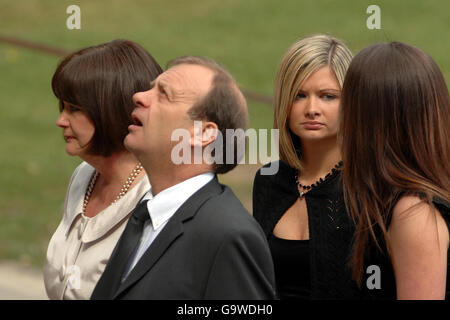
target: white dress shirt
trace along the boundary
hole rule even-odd
[[[155,196],[152,195],[152,188],[147,192],[141,201],[148,200],[147,207],[151,220],[147,220],[144,225],[143,233],[138,246],[129,262],[125,272],[123,276],[122,281],[125,279],[141,258],[154,240],[163,229],[169,220],[182,205],[185,202],[195,193],[214,178],[214,173],[208,172],[196,176],[182,182],[162,191]]]

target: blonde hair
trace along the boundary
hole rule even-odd
[[[274,128],[279,129],[280,159],[288,163],[290,166],[300,170],[302,169],[300,157],[296,151],[301,146],[295,146],[288,124],[288,119],[291,107],[302,83],[313,73],[322,67],[329,66],[334,73],[342,89],[343,83],[346,71],[352,59],[352,53],[342,41],[331,36],[319,34],[320,35],[311,35],[297,40],[288,50],[285,54],[278,68],[274,86]]]

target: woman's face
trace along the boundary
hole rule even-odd
[[[72,156],[80,156],[85,155],[88,148],[89,143],[94,135],[95,129],[94,125],[92,121],[85,111],[83,111],[80,107],[64,101],[61,113],[56,122],[57,126],[63,129],[64,140],[66,141],[66,152]]]
[[[288,121],[290,130],[301,139],[302,142],[311,141],[316,141],[324,139],[336,139],[338,127],[338,118],[341,89],[337,80],[334,74],[330,68],[327,66],[317,70],[306,79],[298,90],[298,93],[291,107]]]

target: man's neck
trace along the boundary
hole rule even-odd
[[[180,164],[180,165],[155,166],[151,164],[143,162],[143,166],[147,172],[149,180],[151,185],[153,197],[162,191],[180,183],[191,178],[207,172],[213,172],[211,165],[194,165],[190,164],[188,165]]]

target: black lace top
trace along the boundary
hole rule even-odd
[[[368,270],[363,278],[360,289],[352,279],[348,262],[351,255],[351,250],[354,231],[354,225],[346,212],[343,197],[340,171],[335,171],[333,174],[305,195],[308,217],[310,239],[309,244],[310,299],[396,299],[395,280],[392,266],[389,257],[375,248],[368,248],[364,270]],[[256,173],[253,189],[253,215],[262,227],[268,239],[273,236],[272,232],[276,224],[282,216],[292,205],[299,196],[295,179],[296,170],[283,161],[279,161],[279,171],[274,175],[261,175],[261,169]],[[443,202],[434,203],[449,225],[450,221],[450,204]],[[373,265],[381,270],[381,276],[378,283],[373,281],[375,273]],[[449,277],[447,275],[447,298],[449,295]],[[283,276],[287,278],[296,278],[296,274]],[[283,292],[278,292],[279,297],[283,296]],[[263,167],[268,167],[274,164],[268,164]],[[446,273],[450,275],[450,267]],[[277,285],[277,290],[283,289]]]

